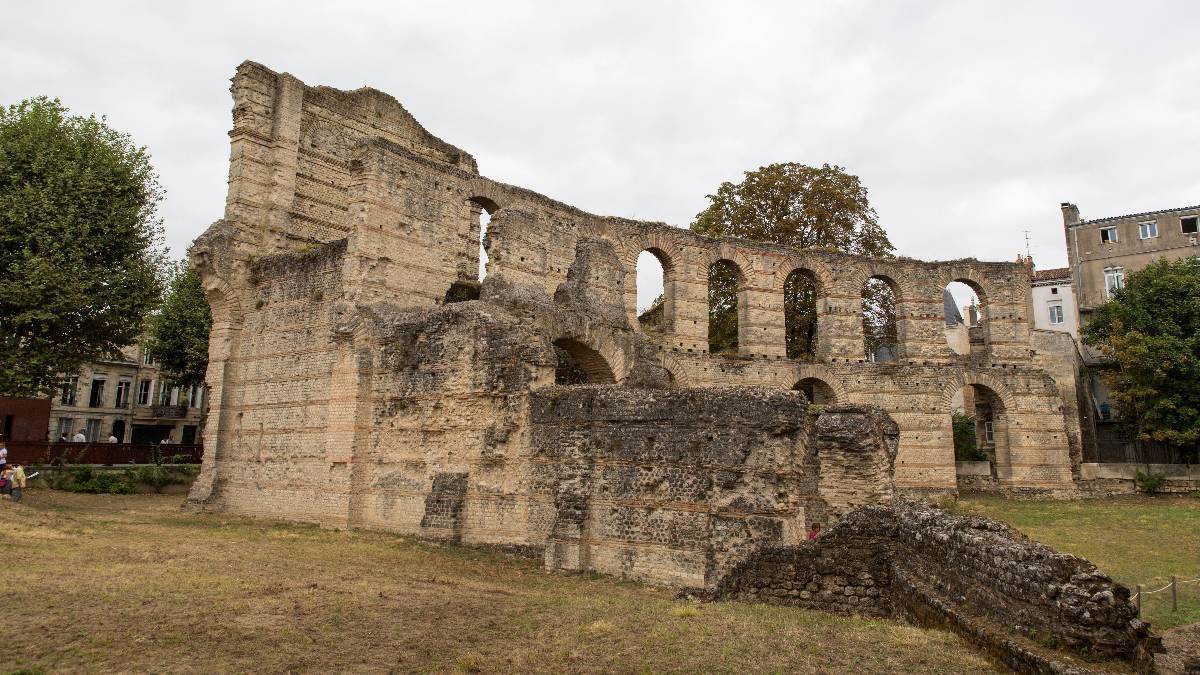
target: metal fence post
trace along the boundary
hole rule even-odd
[[[1172,574],[1171,579],[1171,591],[1172,611],[1177,611],[1177,599],[1176,576]]]
[[[1139,583],[1136,587],[1137,590],[1136,597],[1137,615],[1140,616],[1142,607],[1142,587]]]

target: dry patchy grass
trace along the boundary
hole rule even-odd
[[[889,621],[852,618],[788,608],[735,603],[704,605],[701,609],[675,601],[667,591],[605,578],[544,573],[538,563],[463,547],[441,547],[387,534],[322,530],[314,527],[179,511],[180,497],[85,495],[29,490],[24,505],[3,503],[6,597],[18,610],[0,624],[0,643],[7,645],[5,667],[46,671],[223,672],[337,671],[456,672],[685,672],[954,672],[990,670],[990,664],[955,636]]]

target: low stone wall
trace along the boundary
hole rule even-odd
[[[905,615],[928,622],[933,618],[996,651],[1015,655],[1013,663],[1024,663],[1035,656],[1018,654],[1044,646],[1062,647],[1077,653],[1092,653],[1145,665],[1157,643],[1147,624],[1138,619],[1127,588],[1115,583],[1086,560],[1058,553],[992,520],[957,516],[925,503],[899,502],[893,506],[860,507],[818,540],[791,547],[768,548],[754,554],[719,582],[712,596],[875,614]]]
[[[1200,465],[1172,464],[1102,463],[1083,463],[1081,467],[1081,489],[1093,495],[1134,493],[1138,490],[1135,481],[1138,471],[1166,478],[1160,490],[1167,493],[1188,493],[1200,490]]]

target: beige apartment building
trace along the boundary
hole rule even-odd
[[[112,437],[122,443],[157,443],[169,437],[171,442],[185,444],[199,443],[199,429],[205,394],[201,384],[183,390],[161,376],[156,363],[137,345],[124,348],[120,359],[98,361],[86,364],[77,375],[64,376],[53,398],[48,432],[50,440],[72,439],[81,431],[88,442],[103,442]]]
[[[1107,300],[1113,290],[1123,287],[1128,276],[1140,270],[1152,261],[1162,257],[1174,260],[1200,255],[1200,236],[1197,231],[1200,217],[1200,205],[1120,216],[1086,220],[1082,218],[1078,206],[1063,202],[1062,209],[1071,277],[1075,290],[1081,326],[1086,325],[1090,312]]]

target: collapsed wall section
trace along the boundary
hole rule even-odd
[[[1018,670],[1040,670],[1048,663],[1042,648],[1049,646],[1145,664],[1158,645],[1147,624],[1139,620],[1128,589],[1114,582],[1086,560],[1063,554],[1027,539],[999,522],[955,515],[928,504],[902,501],[890,506],[868,506],[854,511],[819,539],[796,546],[767,548],[755,553],[719,582],[711,596],[879,615],[898,615],[950,627],[984,646]]]

